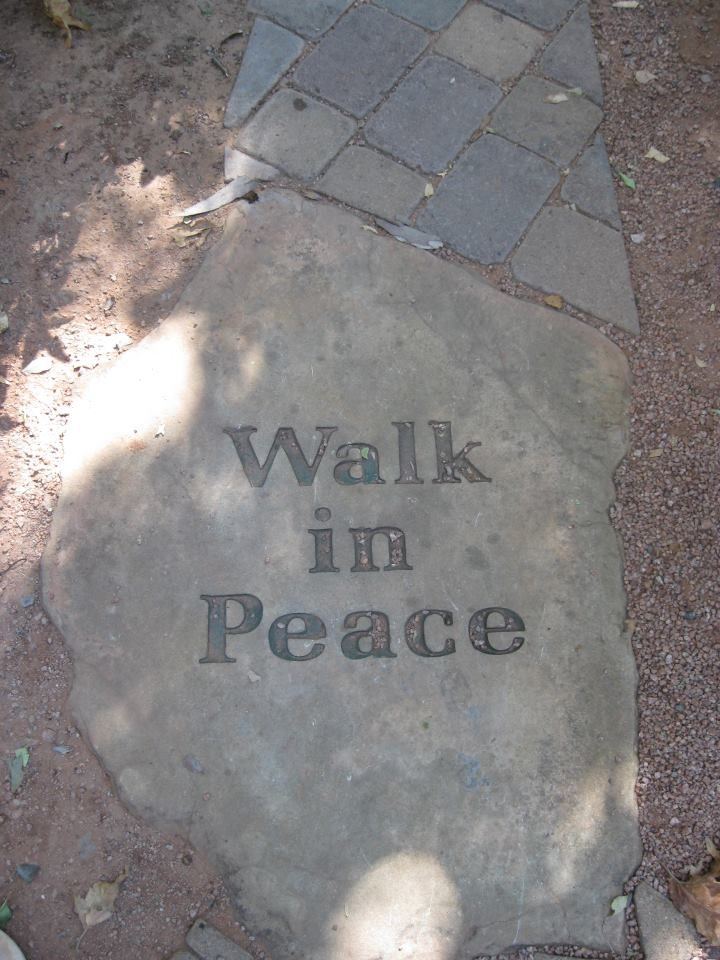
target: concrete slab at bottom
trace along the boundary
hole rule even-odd
[[[684,916],[678,912],[671,902],[647,883],[643,882],[638,887],[635,893],[635,901],[641,937],[645,952],[646,960],[690,960],[699,953],[698,941],[692,926]]]

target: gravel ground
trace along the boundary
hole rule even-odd
[[[67,700],[73,666],[38,604],[38,565],[57,492],[63,429],[73,391],[86,375],[163,320],[224,222],[225,212],[211,215],[212,234],[179,248],[171,239],[176,210],[215,189],[221,181],[222,113],[231,86],[207,53],[233,30],[248,27],[244,6],[228,0],[139,6],[127,0],[100,0],[76,10],[95,27],[68,52],[37,6],[18,1],[4,4],[0,56],[2,99],[0,171],[0,310],[8,314],[11,328],[0,337],[2,455],[0,459],[0,724],[5,755],[26,744],[32,754],[24,782],[14,795],[7,780],[0,791],[0,902],[7,896],[16,913],[9,929],[33,960],[71,957],[80,930],[71,896],[129,867],[114,918],[86,935],[77,956],[158,960],[177,948],[194,916],[209,910],[212,921],[260,957],[262,942],[245,938],[240,919],[208,865],[176,835],[152,830],[121,807],[102,768],[75,728]],[[628,354],[635,379],[630,454],[617,472],[617,503],[613,519],[625,549],[628,617],[639,669],[640,767],[638,794],[645,856],[628,890],[643,877],[664,891],[669,871],[680,876],[703,856],[706,836],[720,840],[720,734],[716,720],[720,665],[717,653],[718,575],[718,476],[720,255],[720,4],[695,0],[642,0],[637,10],[614,9],[610,0],[591,4],[607,94],[604,133],[613,164],[638,182],[635,192],[621,187],[620,206],[644,334],[636,340],[602,327]],[[240,60],[243,39],[234,38],[221,51],[232,76]],[[13,876],[16,863],[37,862],[42,869],[30,885]],[[39,353],[52,359],[50,371],[33,377],[20,372]],[[501,269],[483,273],[504,288],[518,289]],[[643,157],[651,145],[670,157],[665,165]],[[631,914],[631,958],[641,957]],[[643,69],[656,77],[642,85],[634,75]],[[697,955],[706,960],[720,955],[709,947]]]

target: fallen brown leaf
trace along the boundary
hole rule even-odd
[[[84,30],[90,30],[91,28],[89,24],[72,16],[69,0],[43,0],[43,7],[46,14],[52,22],[64,32],[65,36],[65,43],[67,47],[72,47],[72,35],[70,29],[71,26]]]
[[[564,306],[564,301],[562,297],[556,294],[551,294],[544,297],[544,303],[549,306],[557,310],[561,310]]]
[[[692,877],[684,882],[671,878],[669,884],[670,897],[673,902],[695,925],[699,933],[703,936],[714,946],[720,946],[720,880],[720,852],[709,842],[707,847],[713,856],[713,860],[706,872]]]
[[[114,903],[119,891],[119,886],[127,878],[127,870],[123,869],[113,882],[98,881],[89,888],[87,894],[83,897],[75,896],[74,901],[75,909],[83,927],[83,931],[109,919],[112,915]]]

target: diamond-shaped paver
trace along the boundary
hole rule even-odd
[[[395,14],[434,31],[440,30],[447,25],[463,6],[466,0],[374,0],[377,4]]]
[[[597,54],[592,33],[592,26],[587,6],[583,4],[572,16],[548,47],[541,60],[541,69],[545,75],[570,87],[580,87],[584,93],[598,104],[602,103],[603,94]]]
[[[427,44],[429,37],[419,28],[374,6],[364,5],[350,12],[338,25],[298,67],[294,78],[297,85],[337,105],[358,117],[362,117],[377,104],[405,70],[419,55]]]
[[[521,147],[495,136],[486,135],[469,147],[451,172],[444,180],[417,221],[419,227],[439,236],[458,252],[483,263],[501,262],[507,257],[558,181],[558,172],[553,165]]]
[[[604,220],[619,229],[621,224],[617,203],[615,188],[604,142],[599,135],[592,145],[588,147],[577,161],[564,182],[561,193],[564,200],[575,205],[584,212],[598,219]]]
[[[576,4],[578,0],[485,0],[488,5],[505,12],[545,30],[553,30],[559,25],[568,13]]]
[[[637,310],[633,294],[626,254],[621,234],[609,227],[583,215],[564,208],[549,208],[543,211],[512,259],[512,271],[518,279],[547,293],[559,294],[572,305],[633,333],[639,332]]]
[[[329,29],[344,12],[351,6],[354,0],[289,0],[250,0],[249,7],[251,12],[263,14],[307,38],[316,39]]]
[[[239,126],[252,110],[277,82],[289,67],[300,55],[304,47],[304,41],[297,35],[267,20],[256,18],[236,81],[231,92],[225,112],[224,125],[229,128]]]
[[[429,56],[412,71],[366,126],[365,131],[368,141],[391,153],[403,161],[427,171],[441,172],[457,154],[468,139],[481,125],[489,112],[502,98],[501,90],[488,80],[443,57]]]
[[[603,118],[601,109],[583,97],[571,94],[560,103],[547,102],[548,97],[566,93],[562,87],[533,76],[523,78],[500,105],[492,118],[492,127],[494,131],[534,151],[558,164],[565,166],[571,162]]]
[[[392,160],[365,147],[351,146],[341,153],[318,184],[318,189],[357,208],[396,221],[406,221],[423,198],[426,179]]]
[[[544,42],[543,34],[531,27],[480,4],[469,4],[440,38],[435,46],[435,50],[498,82],[509,79],[520,74]]]
[[[237,146],[301,178],[312,178],[320,172],[354,133],[355,123],[336,110],[305,95],[285,88],[277,92],[255,115],[239,134]]]

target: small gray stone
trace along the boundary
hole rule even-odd
[[[570,87],[580,87],[585,94],[598,104],[602,104],[603,94],[596,49],[592,32],[592,26],[587,6],[583,4],[572,16],[548,47],[541,60],[541,69],[545,75]]]
[[[238,137],[236,145],[300,178],[312,178],[320,172],[354,133],[355,124],[336,110],[307,96],[288,89],[284,89],[277,92],[247,124]]]
[[[187,945],[204,960],[252,960],[251,956],[241,947],[224,936],[215,928],[203,920],[197,920],[187,935]]]
[[[561,193],[564,200],[575,205],[584,212],[597,219],[606,221],[615,228],[620,229],[621,225],[613,179],[603,139],[598,135],[593,144],[587,148],[577,161],[564,182]]]
[[[467,6],[434,46],[437,51],[498,82],[506,80],[519,75],[545,41],[540,32],[516,20],[480,4],[473,4]]]
[[[418,220],[418,227],[437,234],[458,252],[483,263],[501,262],[507,257],[558,181],[558,172],[552,165],[524,149],[492,135],[485,135],[468,149],[452,171],[444,180]]]
[[[28,608],[34,605],[35,599],[33,595],[26,595],[21,598],[20,603],[22,608]]]
[[[524,0],[486,0],[488,5],[505,12],[545,30],[554,30],[578,1],[576,0]]]
[[[672,904],[669,900],[644,881],[635,890],[635,901],[642,942],[647,960],[689,960],[699,952],[698,938],[691,924]]]
[[[406,221],[423,198],[426,182],[425,178],[368,148],[351,146],[341,153],[318,184],[318,189],[361,210],[402,221]]]
[[[298,67],[294,78],[297,85],[328,100],[358,117],[362,117],[377,104],[405,70],[419,55],[427,44],[428,37],[422,30],[373,6],[365,5],[350,12],[332,33],[322,40],[316,49]]]
[[[304,41],[297,35],[267,20],[256,18],[237,77],[229,98],[224,117],[224,127],[231,128],[239,126],[264,96],[268,93],[294,61],[299,57],[304,47]]]
[[[293,31],[307,38],[316,39],[329,29],[336,21],[351,5],[354,0],[291,0],[250,0],[249,7],[250,12],[264,14]]]
[[[513,274],[520,280],[547,293],[558,293],[571,304],[632,333],[639,333],[638,318],[623,241],[620,233],[579,213],[563,208],[550,208],[543,211],[531,228],[512,261]]]
[[[446,26],[464,5],[465,0],[374,0],[377,4],[397,15],[414,22],[433,31],[439,30]]]
[[[440,172],[452,161],[472,134],[478,129],[489,112],[501,100],[502,92],[493,83],[442,57],[428,56],[414,69],[366,126],[365,133],[369,142],[391,153],[407,163],[427,171]]]
[[[559,164],[565,166],[571,162],[602,119],[602,109],[580,96],[570,94],[567,100],[557,103],[550,103],[545,100],[551,95],[564,93],[563,89],[555,84],[532,76],[525,76],[498,107],[492,120],[493,130]]]

